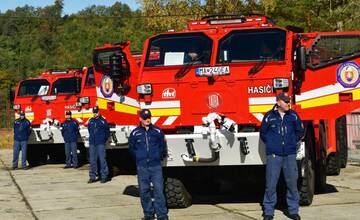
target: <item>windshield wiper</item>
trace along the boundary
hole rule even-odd
[[[263,69],[263,68],[268,60],[270,59],[266,58],[264,59],[263,59],[258,62],[248,71],[248,75],[251,76],[255,75],[257,73],[262,69]]]
[[[187,63],[180,68],[175,75],[175,79],[179,79],[183,77],[190,71],[191,67],[195,64],[199,64],[199,62],[204,56],[203,52],[202,55],[201,53],[197,59],[192,61],[188,63]]]

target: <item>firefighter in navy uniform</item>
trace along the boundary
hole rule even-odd
[[[276,96],[277,103],[272,110],[271,110],[265,115],[260,128],[260,136],[266,147],[267,162],[266,167],[266,186],[263,204],[263,212],[264,220],[268,220],[273,219],[274,212],[274,208],[277,202],[277,194],[276,189],[281,169],[283,172],[287,188],[287,193],[286,197],[288,206],[288,215],[291,219],[300,220],[299,211],[299,195],[297,187],[298,169],[296,159],[297,144],[300,142],[304,135],[304,129],[300,118],[296,112],[290,109],[290,97],[284,92]]]
[[[78,168],[77,147],[77,141],[79,133],[79,125],[77,121],[72,119],[71,115],[71,111],[66,111],[65,115],[66,119],[62,125],[62,129],[61,131],[64,139],[65,145],[65,161],[66,165],[65,165],[64,169],[75,167],[73,168]]]
[[[129,151],[136,160],[137,171],[141,202],[144,214],[144,220],[153,220],[155,213],[158,220],[168,220],[168,213],[164,193],[163,178],[161,161],[166,149],[165,144],[164,134],[161,129],[151,123],[151,113],[147,108],[140,111],[140,125],[131,132],[129,139]],[[150,190],[150,184],[152,181],[154,192],[154,203],[152,200]]]
[[[20,118],[16,119],[14,122],[14,137],[13,154],[12,169],[14,170],[18,168],[18,162],[20,150],[22,152],[21,167],[23,169],[28,169],[28,166],[26,165],[27,157],[27,144],[29,137],[31,133],[31,125],[30,120],[26,119],[24,111],[21,111],[19,115],[20,115]]]
[[[93,111],[94,117],[90,119],[88,124],[89,138],[89,147],[90,167],[89,174],[90,178],[88,183],[93,183],[97,181],[97,176],[100,177],[101,183],[105,183],[110,180],[108,176],[109,174],[108,168],[106,160],[106,152],[105,145],[110,135],[109,127],[107,121],[99,114],[99,110],[97,106],[92,109]],[[98,175],[97,170],[97,163],[98,159],[100,163],[100,175]]]

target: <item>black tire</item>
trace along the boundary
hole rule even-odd
[[[192,205],[192,200],[191,196],[186,189],[184,185],[179,179],[171,178],[167,177],[165,181],[165,194],[167,202],[167,206],[170,208],[186,208]]]
[[[327,160],[326,172],[328,176],[336,176],[340,174],[340,159],[339,154],[335,153],[332,153],[328,155]]]
[[[327,179],[326,170],[326,155],[327,143],[326,136],[325,127],[323,123],[320,124],[319,134],[320,138],[319,142],[320,146],[320,157],[316,162],[315,175],[316,173],[315,185],[315,189],[317,193],[321,193],[325,191],[326,189],[326,177]]]
[[[339,154],[340,166],[341,168],[345,168],[347,164],[348,154],[347,132],[346,117],[347,116],[342,116],[336,120],[336,135],[337,149],[339,149]]]
[[[27,147],[27,160],[30,166],[33,167],[40,165],[41,159],[40,155],[39,146],[34,144],[29,144]]]
[[[61,145],[57,146],[49,146],[48,152],[49,158],[51,162],[51,163],[55,163],[57,164],[61,163],[65,163],[65,154],[64,145]]]
[[[314,132],[313,128],[310,124],[306,129],[305,144],[305,158],[300,161],[299,175],[298,186],[300,197],[300,202],[299,200],[300,205],[307,206],[311,204],[313,200],[313,197],[315,189],[315,181],[314,162],[315,157],[314,153],[315,145]],[[302,176],[302,173],[304,173],[304,176]]]

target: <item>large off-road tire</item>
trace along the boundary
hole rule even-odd
[[[326,155],[327,143],[326,136],[325,127],[323,123],[320,124],[319,132],[320,140],[319,139],[320,149],[320,157],[316,162],[315,172],[316,176],[315,183],[315,189],[317,193],[325,192],[326,188],[326,180],[327,176],[326,173]]]
[[[314,165],[315,154],[314,156],[315,149],[315,145],[314,132],[313,128],[310,124],[306,129],[305,142],[305,158],[303,158],[300,162],[299,173],[298,186],[300,197],[300,202],[299,200],[300,205],[309,206],[312,202],[315,189],[315,174],[314,170],[315,164]]]
[[[347,164],[348,154],[348,150],[347,133],[346,116],[342,116],[336,120],[336,135],[337,149],[339,149],[339,154],[340,166],[341,168],[345,168]]]
[[[30,166],[33,167],[38,166],[42,164],[45,164],[47,160],[47,155],[45,151],[44,153],[43,147],[44,149],[43,145],[29,144],[27,147],[27,160]]]
[[[167,206],[170,208],[185,208],[191,206],[192,202],[192,200],[191,196],[187,190],[186,189],[183,183],[179,179],[171,178],[167,177],[165,181],[165,194],[167,202]]]
[[[53,163],[65,163],[65,155],[64,144],[60,145],[49,146],[47,150],[48,152],[49,158],[52,164]]]
[[[30,144],[27,147],[27,160],[29,164],[31,167],[38,166],[40,163],[40,155],[39,148],[36,146],[38,145]]]
[[[336,176],[340,174],[340,159],[339,154],[335,153],[332,153],[328,155],[327,160],[327,164],[326,171],[327,175],[332,176]]]

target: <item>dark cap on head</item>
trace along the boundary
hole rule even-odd
[[[98,106],[95,106],[92,111],[94,113],[99,113],[99,109]]]
[[[24,111],[20,111],[19,115],[21,116],[25,116],[25,112]]]
[[[276,96],[276,101],[283,100],[285,102],[290,102],[290,98],[291,99],[286,92],[283,92],[279,94]]]
[[[139,112],[141,113],[139,114],[141,118],[145,120],[145,119],[150,118],[151,118],[151,114],[150,110],[146,109],[143,109]]]
[[[66,110],[65,115],[70,115],[70,117],[72,113],[70,112],[72,111],[67,111]]]

